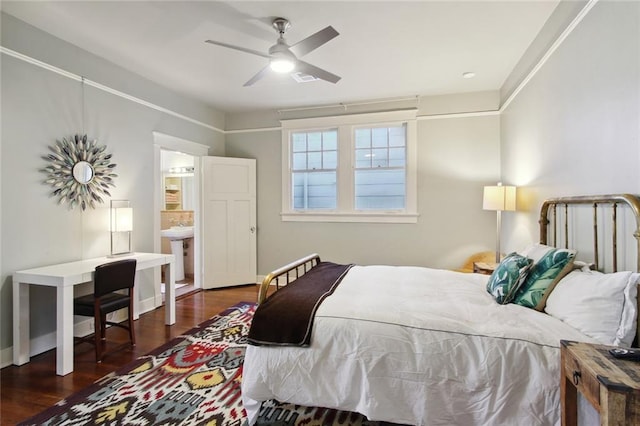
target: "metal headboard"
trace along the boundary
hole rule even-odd
[[[593,240],[594,262],[596,269],[599,269],[600,249],[598,238],[598,206],[609,205],[611,210],[612,250],[612,264],[613,272],[618,271],[618,221],[617,208],[619,204],[628,206],[632,211],[636,225],[633,234],[636,240],[636,271],[640,271],[640,197],[630,194],[615,194],[611,195],[581,196],[555,198],[545,200],[540,210],[540,243],[559,247],[558,234],[558,217],[563,216],[564,220],[562,224],[564,232],[564,247],[568,249],[569,229],[569,218],[568,209],[570,205],[593,205]],[[550,213],[553,218],[552,229],[549,230],[550,220],[549,222]],[[558,208],[564,209],[564,215],[558,214]],[[549,240],[550,233],[554,239]]]
[[[561,242],[558,241],[559,217],[563,216],[561,235],[564,234],[564,248],[569,248],[569,216],[568,211],[570,205],[591,205],[593,209],[593,250],[595,269],[600,270],[600,243],[598,239],[598,206],[604,206],[610,209],[611,231],[612,236],[611,247],[611,257],[612,263],[611,268],[614,272],[618,272],[618,204],[629,208],[635,218],[635,228],[632,235],[635,239],[636,261],[635,271],[640,272],[640,197],[630,194],[614,194],[612,195],[580,196],[547,199],[542,205],[540,212],[540,243],[559,247]],[[633,346],[638,346],[640,339],[640,315],[637,316],[637,323],[636,336]],[[564,214],[558,214],[559,208],[564,210]],[[640,312],[640,298],[638,298],[638,307]],[[549,240],[550,233],[554,239]],[[548,220],[551,215],[553,221]],[[625,269],[629,269],[625,264]]]

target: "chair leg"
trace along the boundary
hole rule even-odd
[[[96,363],[100,363],[102,360],[101,331],[104,326],[104,321],[101,314],[100,307],[100,299],[95,297],[94,306],[94,335],[95,347]]]
[[[102,314],[101,317],[101,325],[100,332],[101,338],[104,342],[106,339],[106,314]]]
[[[135,346],[136,342],[135,341],[135,336],[133,314],[133,307],[131,303],[130,304],[128,310],[129,333],[129,334],[132,346]]]
[[[99,319],[99,315],[94,318],[94,340],[96,363],[100,363],[102,359],[101,360],[102,353],[101,355],[102,349],[102,344],[99,332],[98,330],[101,328],[101,324]]]

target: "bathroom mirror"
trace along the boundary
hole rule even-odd
[[[87,135],[81,136],[77,135],[73,138],[57,140],[55,145],[49,146],[50,153],[42,157],[49,164],[41,171],[47,174],[47,179],[43,182],[50,185],[55,189],[51,192],[51,196],[57,198],[58,204],[66,204],[72,209],[79,205],[84,210],[88,207],[95,208],[97,203],[103,203],[103,196],[111,196],[108,189],[115,186],[114,179],[118,176],[113,172],[117,164],[111,164],[111,154],[106,154],[106,145],[98,145],[97,140],[88,141]]]

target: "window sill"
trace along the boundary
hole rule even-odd
[[[415,213],[397,213],[393,212],[385,213],[356,213],[320,212],[288,212],[280,214],[282,222],[345,222],[352,223],[356,222],[369,223],[417,223],[419,214]]]

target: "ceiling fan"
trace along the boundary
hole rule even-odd
[[[245,87],[252,85],[270,72],[285,73],[295,72],[304,74],[333,83],[337,83],[341,77],[303,61],[298,58],[316,49],[339,35],[339,34],[333,27],[329,26],[319,31],[291,46],[289,46],[285,40],[284,35],[290,24],[288,20],[284,18],[275,18],[272,23],[279,35],[275,45],[270,47],[268,53],[263,53],[255,50],[237,46],[213,40],[207,40],[205,42],[241,51],[269,59],[269,64],[262,69],[244,84]]]

